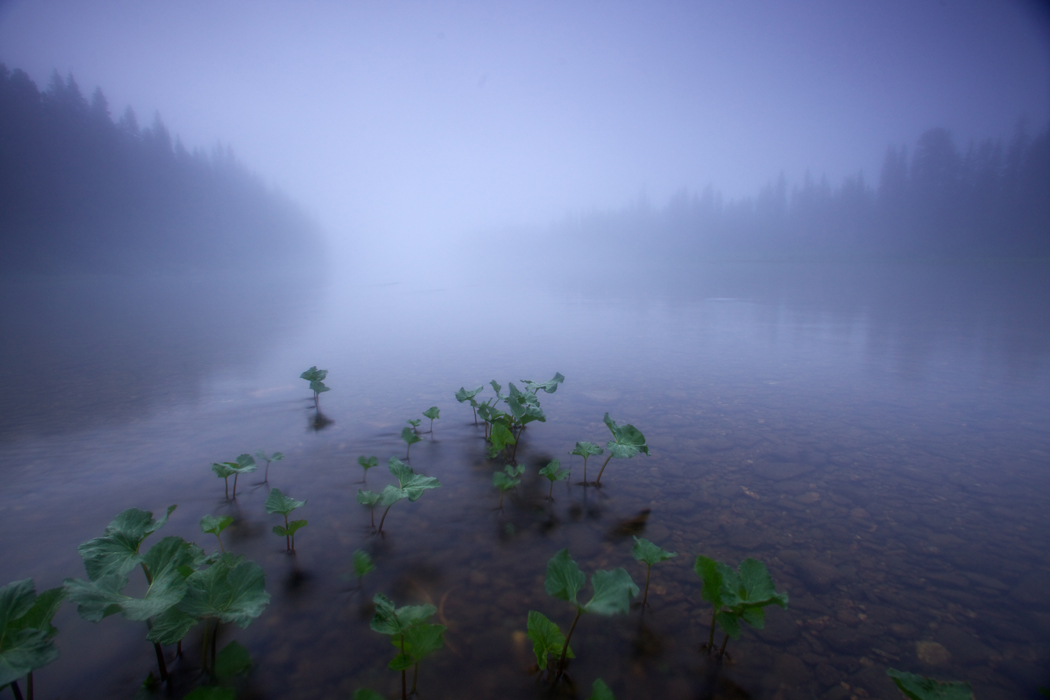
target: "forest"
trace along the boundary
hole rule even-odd
[[[988,139],[960,150],[947,128],[933,128],[922,134],[913,148],[889,146],[877,184],[872,187],[860,172],[836,187],[807,173],[801,183],[790,186],[784,174],[762,188],[757,196],[728,200],[710,186],[699,193],[679,192],[660,208],[644,197],[617,211],[593,212],[563,219],[539,236],[546,241],[572,241],[595,257],[640,260],[756,259],[836,259],[899,258],[922,259],[1025,258],[1050,256],[1050,128],[1032,135],[1021,122],[1010,140]],[[512,231],[510,235],[521,238],[523,231]]]
[[[316,225],[294,202],[266,185],[237,161],[229,147],[187,150],[178,138],[173,138],[157,114],[150,127],[141,128],[130,106],[114,121],[102,90],[96,87],[90,99],[84,97],[72,75],[64,79],[54,72],[46,90],[41,91],[25,72],[0,65],[0,255],[0,272],[92,272],[177,271],[240,268],[307,267],[322,248]]]

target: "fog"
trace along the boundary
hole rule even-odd
[[[395,6],[383,3],[185,3],[147,6],[131,2],[8,2],[0,6],[0,62],[24,70],[43,89],[53,72],[73,76],[86,95],[101,86],[116,118],[129,105],[148,126],[155,112],[188,149],[228,145],[248,168],[303,206],[360,272],[424,249],[431,268],[454,241],[510,227],[530,231],[572,218],[622,210],[641,198],[660,209],[679,193],[697,197],[708,187],[731,202],[756,195],[783,175],[789,188],[825,178],[831,189],[860,174],[871,187],[877,183],[888,147],[912,147],[929,128],[948,128],[959,151],[987,138],[1009,141],[1021,120],[1036,134],[1050,121],[1050,29],[1041,4],[1024,2],[732,4],[668,3],[656,8],[629,3],[529,4],[495,7],[480,2]]]

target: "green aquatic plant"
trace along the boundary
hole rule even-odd
[[[565,377],[557,371],[552,379],[542,383],[529,380],[521,380],[526,387],[526,391],[535,395],[539,389],[551,394],[557,390],[558,385],[564,382]]]
[[[224,478],[225,482],[225,497],[228,501],[230,497],[229,493],[228,477],[237,474],[236,468],[239,466],[235,463],[231,463],[226,462],[222,463],[212,463],[211,468],[219,478]]]
[[[414,433],[418,434],[418,429],[421,424],[421,419],[408,419],[406,422],[410,425]]]
[[[429,618],[435,614],[436,609],[433,605],[409,606],[395,607],[393,602],[382,594],[376,594],[373,599],[376,609],[370,624],[371,629],[391,637],[391,641],[400,651],[389,664],[389,668],[402,673],[402,699],[407,700],[408,695],[406,670],[415,666],[412,693],[415,694],[419,663],[423,658],[444,646],[443,634],[447,630],[443,625],[428,623]]]
[[[134,509],[124,510],[108,525],[103,535],[84,542],[77,548],[83,560],[89,581],[69,578],[63,582],[70,601],[75,603],[80,617],[95,622],[118,612],[127,619],[146,622],[148,629],[147,640],[154,643],[161,679],[167,681],[168,675],[161,645],[176,642],[182,638],[172,639],[158,631],[159,622],[181,602],[187,589],[186,578],[194,569],[209,560],[201,548],[178,537],[165,537],[143,554],[139,551],[146,538],[166,523],[176,506],[172,505],[160,519],[154,519],[151,512]],[[122,592],[128,583],[128,574],[137,567],[141,567],[148,587],[142,598],[127,596]]]
[[[599,678],[594,681],[592,685],[592,692],[587,700],[615,700],[615,697],[608,686],[603,680]]]
[[[214,534],[217,538],[220,547],[220,551],[225,552],[221,539],[221,532],[234,522],[233,516],[225,516],[219,517],[211,515],[204,515],[200,522],[201,532]]]
[[[969,683],[956,681],[940,681],[919,675],[891,668],[886,671],[901,692],[908,698],[912,700],[973,700],[973,692]]]
[[[33,671],[49,664],[59,658],[59,651],[52,640],[58,630],[50,623],[67,594],[63,587],[50,589],[37,595],[32,578],[11,582],[0,589],[0,690],[9,685],[16,699],[23,700],[18,679],[26,677],[28,700],[34,700]]]
[[[552,655],[558,656],[565,652],[567,658],[571,659],[576,658],[573,650],[567,646],[565,637],[558,626],[540,612],[529,610],[527,621],[527,638],[532,641],[534,653],[539,670],[544,671],[548,668],[548,657]]]
[[[588,457],[602,454],[605,450],[594,443],[588,442],[581,442],[577,441],[575,447],[569,454],[583,457],[583,484],[587,483],[586,473]]]
[[[664,550],[648,540],[634,536],[635,543],[632,549],[632,555],[636,560],[644,562],[647,566],[646,580],[642,604],[643,610],[647,603],[647,595],[650,579],[651,569],[654,564],[676,557],[678,553]]]
[[[432,406],[422,413],[426,418],[430,419],[430,429],[428,433],[433,434],[433,420],[440,418],[440,409],[436,406]]]
[[[265,461],[266,465],[264,475],[264,483],[268,483],[268,471],[269,467],[272,462],[280,461],[284,459],[283,453],[279,452],[275,452],[271,454],[268,454],[264,451],[260,449],[255,452],[254,456],[261,461]]]
[[[498,510],[502,510],[502,505],[504,494],[519,485],[522,480],[519,478],[525,469],[524,465],[514,466],[510,465],[506,465],[502,471],[493,472],[493,485],[500,490],[500,498]]]
[[[499,415],[492,415],[491,420],[488,421],[489,426],[489,437],[490,445],[487,451],[488,457],[494,459],[501,453],[505,453],[506,447],[517,444],[517,440],[513,432],[509,417],[501,412],[498,411]]]
[[[484,389],[483,385],[469,391],[462,387],[455,393],[456,400],[460,403],[469,402],[473,410],[475,426],[477,425],[477,420],[478,414],[477,410],[479,405],[475,397]]]
[[[407,498],[411,503],[419,499],[424,491],[440,487],[441,485],[438,479],[417,474],[408,466],[395,457],[391,457],[388,464],[389,471],[393,474],[398,481],[398,486],[388,485],[379,495],[379,505],[386,506],[377,532],[382,533],[386,517],[392,505],[399,501]]]
[[[229,681],[239,675],[246,674],[253,664],[249,651],[235,639],[226,645],[218,653],[213,663],[212,681],[218,683]],[[183,700],[236,700],[236,692],[234,688],[221,685],[203,685],[196,688],[185,696]]]
[[[550,482],[550,489],[548,499],[553,501],[553,487],[555,481],[566,480],[570,473],[568,469],[562,469],[559,460],[555,459],[550,462],[547,466],[539,470],[539,474],[547,478]]]
[[[357,458],[358,464],[363,468],[364,474],[361,483],[366,483],[368,470],[378,465],[378,458],[375,456],[367,456],[362,455]]]
[[[367,574],[377,569],[370,554],[363,550],[358,549],[353,552],[352,559],[354,574],[358,580],[358,588],[362,587],[363,583],[363,577]]]
[[[626,570],[619,568],[611,571],[597,570],[591,578],[593,596],[585,605],[577,597],[585,582],[585,576],[566,549],[561,549],[548,562],[545,590],[549,595],[572,604],[576,607],[576,615],[565,637],[554,681],[555,685],[563,674],[571,637],[582,614],[588,612],[607,616],[629,612],[631,598],[636,596],[639,590]],[[549,629],[544,632],[548,639],[551,635]]]
[[[224,478],[226,486],[226,499],[230,498],[228,482],[228,476],[235,476],[235,482],[233,492],[233,498],[236,499],[237,481],[240,473],[250,473],[257,470],[257,464],[251,455],[245,454],[238,456],[235,462],[212,463],[211,468],[220,478]]]
[[[765,615],[764,607],[774,604],[786,609],[788,602],[788,594],[776,592],[772,580],[764,563],[750,557],[741,562],[738,573],[725,564],[703,556],[698,556],[693,567],[702,580],[702,598],[712,604],[714,608],[707,649],[713,652],[716,621],[726,634],[718,654],[722,658],[729,638],[738,639],[741,633],[740,620],[758,629],[764,628]]]
[[[603,421],[613,434],[614,439],[606,443],[606,447],[609,451],[609,455],[603,465],[595,482],[595,486],[600,486],[600,480],[606,466],[612,458],[631,458],[640,452],[649,455],[649,450],[643,434],[631,424],[618,425],[606,412]]]
[[[371,517],[371,527],[373,532],[376,530],[374,520],[374,511],[375,507],[381,500],[381,494],[366,490],[359,489],[356,497],[358,502],[359,503],[369,508]]]
[[[411,445],[421,441],[421,439],[415,432],[413,428],[408,427],[404,427],[401,432],[401,438],[406,444],[406,459],[409,459]]]
[[[280,514],[284,516],[285,526],[278,525],[273,527],[273,533],[286,537],[286,549],[290,552],[295,552],[294,541],[294,536],[297,531],[309,523],[304,519],[289,522],[288,515],[293,511],[306,504],[306,500],[300,501],[287,496],[278,489],[273,488],[267,498],[265,504],[267,514]]]
[[[320,370],[315,366],[301,373],[300,378],[309,381],[315,405],[315,410],[319,412],[319,395],[330,390],[323,382],[327,375],[328,370]]]

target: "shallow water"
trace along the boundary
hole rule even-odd
[[[634,533],[680,555],[653,568],[649,611],[611,618],[584,616],[574,634],[570,674],[581,698],[599,676],[622,698],[800,698],[899,697],[884,673],[888,666],[973,683],[977,698],[1027,697],[1050,682],[1049,527],[1043,512],[1050,487],[1050,269],[1044,264],[896,264],[871,265],[721,265],[592,280],[549,278],[517,294],[485,284],[407,282],[322,289],[291,283],[86,280],[4,282],[4,328],[0,450],[6,497],[0,505],[0,554],[6,581],[33,576],[39,591],[85,573],[76,549],[124,508],[178,508],[163,531],[214,547],[196,524],[206,512],[236,516],[223,541],[265,568],[272,604],[250,627],[222,632],[248,646],[256,664],[239,697],[330,698],[368,686],[395,698],[401,679],[386,667],[395,649],[368,626],[371,595],[382,591],[398,604],[434,602],[448,645],[420,665],[419,697],[544,697],[524,629],[530,608],[568,628],[573,609],[543,592],[546,560],[566,546],[585,572],[622,566],[641,584],[646,570],[629,555]],[[35,674],[40,697],[100,698],[130,695],[155,664],[143,625],[114,616],[95,626],[66,604],[56,618],[61,660]],[[555,394],[539,396],[548,420],[528,427],[517,457],[529,470],[500,513],[480,430],[453,394],[460,386],[548,378],[557,370],[568,378]],[[736,565],[749,555],[765,561],[790,607],[769,609],[766,630],[746,629],[720,668],[701,652],[711,618],[692,564],[699,553]],[[370,534],[368,511],[356,503],[362,453],[381,459],[366,479],[375,491],[391,481],[385,461],[406,455],[400,427],[432,404],[442,408],[433,433],[411,448],[411,466],[442,481],[443,487],[391,508],[382,538]],[[261,448],[287,455],[271,467],[269,484],[307,502],[295,557],[288,557],[263,506],[268,490],[257,474],[241,481],[233,502],[207,465]],[[566,454],[579,439],[605,443],[604,412],[645,432],[652,455],[610,462],[599,489],[581,487],[582,461]],[[330,370],[320,408],[333,423],[315,431],[309,391],[297,374],[313,364]],[[536,469],[554,457],[574,471],[549,501]],[[194,680],[200,631],[193,631],[175,673],[181,688]],[[353,550],[370,550],[378,567],[357,591],[350,573]]]

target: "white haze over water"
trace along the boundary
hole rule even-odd
[[[504,227],[539,225],[596,209],[620,207],[644,197],[659,206],[678,190],[699,191],[709,184],[729,197],[749,196],[780,173],[797,182],[807,171],[834,184],[859,171],[873,184],[888,144],[911,144],[928,127],[947,126],[963,149],[970,139],[1011,135],[1020,117],[1036,130],[1050,119],[1050,36],[1045,9],[1036,3],[980,1],[658,3],[556,2],[507,3],[161,2],[43,0],[0,3],[0,62],[25,70],[43,88],[53,70],[74,75],[85,95],[101,85],[116,117],[130,104],[147,127],[155,109],[189,149],[228,143],[250,168],[306,206],[341,250],[359,258],[382,254],[394,271],[399,260],[420,254],[428,266],[440,260],[462,234]]]

